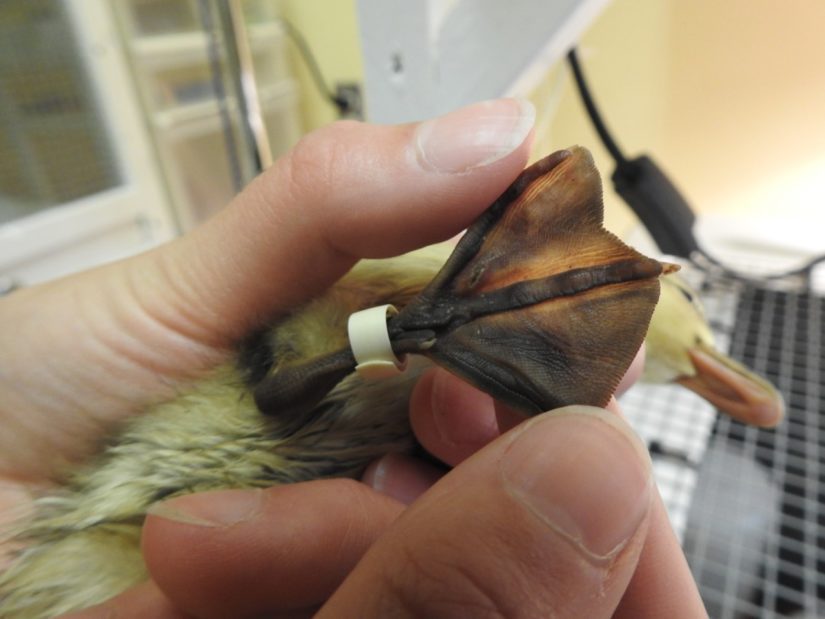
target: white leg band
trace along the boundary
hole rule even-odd
[[[362,377],[370,379],[386,378],[400,374],[406,368],[406,359],[398,359],[392,349],[387,326],[387,319],[398,312],[393,305],[384,305],[371,308],[354,313],[348,318],[348,334],[353,354],[357,363],[356,370]]]

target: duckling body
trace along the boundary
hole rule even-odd
[[[259,413],[248,385],[248,374],[259,372],[252,349],[265,347],[279,359],[304,358],[337,347],[350,313],[379,303],[390,302],[401,307],[431,279],[446,255],[442,249],[388,261],[362,263],[322,297],[247,343],[236,362],[219,368],[178,398],[153,407],[127,423],[118,437],[95,462],[75,472],[61,493],[37,500],[35,517],[18,531],[27,548],[16,563],[0,577],[0,616],[6,619],[34,619],[49,617],[96,604],[147,578],[139,549],[140,527],[149,507],[157,501],[183,494],[223,488],[263,487],[326,477],[358,477],[368,463],[386,453],[412,451],[416,445],[409,426],[407,406],[410,391],[420,373],[432,364],[423,358],[411,359],[404,374],[381,381],[366,381],[353,372],[301,419]]]

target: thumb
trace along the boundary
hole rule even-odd
[[[475,104],[424,123],[382,127],[352,122],[334,124],[308,135],[237,196],[229,206],[191,233],[144,254],[21,292],[2,305],[2,324],[15,324],[15,329],[0,329],[0,349],[16,362],[2,368],[7,401],[1,402],[15,428],[0,435],[0,466],[22,475],[53,476],[61,463],[82,459],[97,443],[97,431],[169,393],[177,381],[196,377],[223,361],[242,337],[328,287],[360,258],[393,256],[454,235],[473,221],[516,178],[528,159],[534,115],[532,105],[509,98]]]
[[[149,293],[142,303],[149,306],[159,300],[167,305],[157,311],[174,323],[176,315],[186,321],[184,333],[199,329],[200,339],[219,346],[244,335],[263,318],[286,310],[321,291],[348,270],[357,259],[393,256],[452,236],[472,222],[522,170],[527,158],[534,115],[531,104],[511,98],[479,103],[423,123],[397,126],[378,126],[352,122],[335,123],[309,135],[259,177],[222,212],[189,235],[156,253],[161,267],[152,271],[162,277],[174,276],[175,282],[162,288],[177,291],[177,299],[156,299],[157,286],[143,286]],[[193,312],[200,322],[192,324]]]
[[[321,611],[318,617],[453,617],[476,616],[503,617],[611,617],[635,569],[645,538],[653,497],[649,457],[638,439],[620,419],[603,410],[587,407],[570,407],[537,417],[505,435],[461,464],[404,513],[370,550]]]

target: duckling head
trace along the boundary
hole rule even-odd
[[[723,353],[716,348],[713,335],[696,293],[680,275],[670,274],[660,279],[660,298],[651,320],[646,340],[647,360],[642,380],[655,383],[676,382],[701,396],[720,410],[745,423],[766,427],[776,426],[784,416],[784,403],[781,394],[766,380]]]

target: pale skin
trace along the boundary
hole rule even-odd
[[[421,445],[452,469],[448,474],[429,464],[392,455],[372,465],[361,482],[328,480],[255,491],[223,491],[170,499],[147,518],[142,546],[152,580],[76,617],[324,617],[438,616],[443,617],[705,617],[706,613],[654,486],[645,450],[611,405],[611,411],[573,407],[525,421],[447,373],[436,369],[419,381],[410,404],[411,421]],[[510,99],[464,109],[430,124],[381,127],[350,123],[332,125],[304,139],[219,214],[190,235],[141,256],[16,293],[0,301],[0,341],[0,501],[6,519],[25,508],[31,489],[50,485],[66,462],[81,461],[114,423],[168,396],[228,357],[236,341],[263,316],[277,315],[324,289],[361,257],[386,257],[453,236],[470,223],[525,166],[532,136],[530,109]],[[627,375],[625,387],[639,374],[641,356]]]

